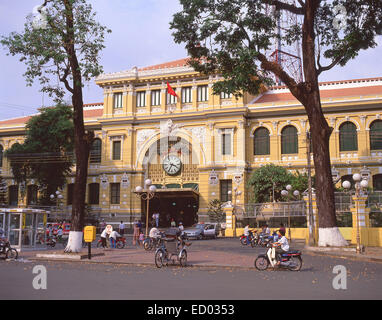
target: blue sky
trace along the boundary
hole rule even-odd
[[[183,46],[174,43],[169,26],[173,14],[181,10],[178,0],[89,0],[97,14],[98,20],[113,31],[106,39],[106,47],[102,53],[101,63],[105,72],[114,72],[130,69],[134,66],[142,67],[187,57],[186,51]],[[17,56],[6,56],[6,51],[0,47],[0,119],[5,119],[33,114],[42,104],[49,105],[52,101],[46,96],[39,92],[40,88],[38,83],[31,87],[26,87],[25,80],[22,75],[26,69],[25,65],[19,61]],[[357,59],[348,63],[346,67],[337,67],[321,75],[320,81],[342,80],[382,76],[382,42],[379,38],[379,47],[362,52]],[[21,32],[27,15],[31,13],[33,8],[44,2],[40,0],[0,0],[0,35],[7,35],[13,31]],[[103,102],[102,90],[92,82],[84,87],[84,103]]]

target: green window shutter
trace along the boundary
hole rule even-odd
[[[220,200],[223,202],[232,201],[232,194],[228,194],[228,191],[232,191],[232,180],[220,180]]]
[[[370,149],[373,150],[382,150],[382,120],[377,120],[373,122],[370,127]]]
[[[3,163],[3,148],[0,144],[0,167],[2,167]]]
[[[95,139],[92,145],[90,153],[90,163],[99,163],[101,162],[102,146],[102,141],[99,139]]]
[[[120,204],[120,184],[118,183],[111,183],[111,204]]]
[[[270,153],[270,142],[269,133],[268,129],[264,128],[260,128],[255,131],[254,136],[254,155],[269,155]]]
[[[340,147],[340,151],[354,151],[358,150],[357,136],[356,127],[352,122],[344,122],[340,127],[339,131]]]
[[[282,130],[281,137],[281,153],[284,154],[297,154],[298,152],[298,140],[297,129],[293,126],[287,126]]]
[[[90,184],[89,185],[89,204],[91,205],[95,205],[99,204],[99,183],[92,183]]]
[[[113,160],[120,160],[121,158],[121,141],[114,141],[113,144]]]
[[[373,176],[373,190],[376,191],[382,191],[382,174],[377,174]]]

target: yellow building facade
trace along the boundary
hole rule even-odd
[[[144,183],[149,178],[158,189],[150,203],[149,216],[159,211],[161,227],[169,225],[171,219],[189,226],[196,221],[208,221],[208,203],[215,198],[230,203],[233,190],[240,191],[236,199],[236,205],[243,208],[249,200],[246,184],[253,170],[269,163],[282,166],[293,171],[305,172],[307,167],[306,133],[310,128],[304,108],[284,86],[271,88],[256,96],[245,94],[239,98],[225,94],[213,95],[212,84],[220,79],[219,75],[202,76],[187,65],[187,58],[154,66],[101,75],[95,81],[104,91],[104,102],[85,106],[85,124],[88,129],[94,130],[96,138],[89,163],[87,200],[97,218],[116,224],[122,221],[128,224],[139,219],[145,221],[147,204],[134,192],[137,186],[145,187]],[[382,191],[382,149],[379,137],[382,120],[382,78],[320,83],[322,106],[328,122],[334,129],[330,142],[331,159],[335,181],[339,182],[355,172],[362,172],[369,177],[369,186]],[[26,118],[0,121],[0,148],[2,152],[16,142],[22,142]],[[67,185],[62,189],[65,211],[70,212],[70,194],[75,175],[68,177]],[[10,189],[14,184],[7,159],[1,158],[1,174]],[[9,205],[28,205],[28,198],[15,200],[17,191],[8,191]],[[168,94],[168,84],[175,90],[177,98]]]

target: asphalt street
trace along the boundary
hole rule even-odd
[[[48,299],[60,299],[157,300],[219,300],[304,299],[312,300],[319,299],[339,300],[354,299],[382,299],[382,263],[358,261],[307,254],[303,254],[303,268],[298,272],[269,270],[261,272],[254,269],[185,267],[175,266],[159,269],[154,266],[133,266],[82,262],[10,261],[0,261],[0,284],[5,290],[0,290],[0,300],[19,299],[43,300]],[[193,241],[193,246],[196,251],[199,246],[208,247],[212,250],[237,251],[245,252],[255,259],[258,253],[265,251],[264,248],[243,247],[234,239]],[[33,285],[40,274],[34,266],[43,266],[46,271],[46,288],[35,289]],[[345,270],[346,276],[338,280],[338,266]],[[298,242],[291,246],[299,248]]]

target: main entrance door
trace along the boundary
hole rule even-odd
[[[186,228],[197,222],[197,214],[199,207],[199,195],[195,190],[177,189],[162,189],[157,191],[154,198],[150,200],[149,209],[149,227],[153,221],[152,217],[153,213],[159,213],[159,227],[169,227],[173,218],[177,227],[181,221]],[[143,201],[142,206],[144,210],[146,210],[145,201]],[[145,211],[141,221],[145,221],[146,213]]]

